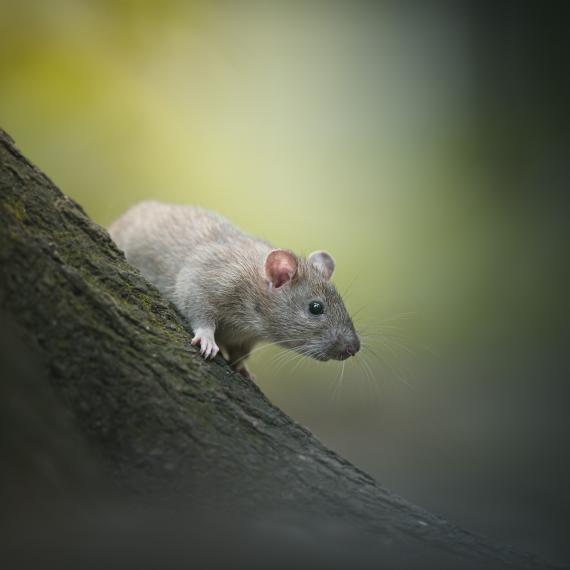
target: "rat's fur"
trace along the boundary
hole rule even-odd
[[[130,209],[111,226],[110,233],[113,239],[125,253],[128,261],[138,267],[146,278],[171,300],[189,321],[195,334],[192,344],[200,344],[205,357],[214,356],[218,351],[217,341],[228,359],[242,374],[247,375],[243,362],[258,341],[274,342],[320,360],[343,359],[358,352],[360,344],[349,315],[340,296],[329,279],[334,269],[334,260],[325,252],[316,252],[307,259],[296,256],[287,250],[274,250],[269,243],[245,234],[220,215],[196,207],[171,205],[155,202],[143,202]],[[316,300],[323,302],[326,310],[323,315],[312,315],[308,309],[309,303]]]

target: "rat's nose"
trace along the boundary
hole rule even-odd
[[[355,333],[354,336],[350,343],[348,344],[347,349],[347,353],[348,351],[351,356],[357,355],[355,354],[358,353],[360,349],[360,340],[359,338]]]
[[[343,347],[339,353],[339,359],[344,360],[350,357],[355,355],[360,349],[360,341],[357,335],[355,333],[350,339],[350,340],[345,342]]]

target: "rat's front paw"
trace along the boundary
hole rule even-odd
[[[194,337],[191,341],[191,345],[200,345],[200,354],[206,359],[215,357],[219,351],[219,348],[215,342],[213,335],[208,331],[202,329],[198,329]]]

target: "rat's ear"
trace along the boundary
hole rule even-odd
[[[333,258],[328,252],[324,251],[316,251],[311,253],[308,259],[309,263],[313,265],[319,269],[322,273],[325,279],[328,280],[331,278],[335,268],[335,263]]]
[[[264,264],[265,278],[271,283],[274,288],[278,288],[291,281],[297,270],[298,264],[296,256],[290,251],[282,249],[274,249],[267,254]]]

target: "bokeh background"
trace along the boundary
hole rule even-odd
[[[319,438],[399,494],[476,531],[557,559],[570,559],[569,520],[568,257],[569,70],[568,13],[562,2],[224,2],[55,0],[6,2],[0,1],[0,125],[14,137],[19,147],[100,224],[107,225],[131,204],[146,198],[197,204],[221,212],[249,232],[302,253],[327,248],[337,260],[335,280],[365,337],[365,350],[345,365],[302,361],[270,348],[258,351],[251,362],[259,385],[278,406],[317,434]]]

